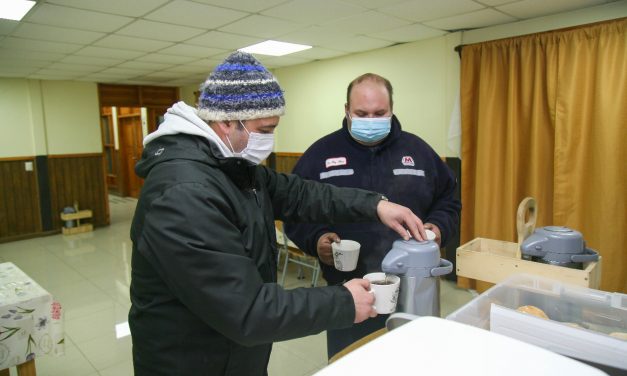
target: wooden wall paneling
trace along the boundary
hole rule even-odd
[[[109,224],[108,203],[103,158],[102,154],[85,154],[87,155],[49,156],[49,176],[51,188],[51,204],[53,215],[53,227],[58,230],[63,226],[59,215],[65,206],[72,206],[76,200],[80,209],[89,209],[93,211],[92,224],[98,226]]]
[[[177,102],[180,98],[179,89],[175,87],[146,86],[128,85],[98,84],[98,94],[101,107],[114,106],[119,107],[123,106],[130,107],[168,107]]]
[[[103,174],[104,189],[102,193],[102,201],[104,204],[104,217],[107,225],[111,224],[110,223],[110,218],[109,195],[109,191],[107,183],[107,176],[106,171],[104,153],[101,159],[101,170]],[[94,200],[98,200],[98,197],[94,196]],[[97,179],[97,176],[94,177]]]
[[[277,172],[286,173],[291,173],[293,168],[297,164],[298,160],[302,155],[302,153],[297,153],[277,152],[275,154],[275,158],[274,162],[275,164],[274,168]]]
[[[125,106],[129,107],[140,106],[139,90],[139,86],[131,85],[98,84],[98,90],[100,105],[101,107],[114,106]]]
[[[42,231],[37,185],[37,178],[35,167],[34,158],[28,156],[28,158],[5,160],[0,160],[0,240],[15,237],[36,233]],[[25,171],[25,162],[29,162],[33,163],[33,171]]]
[[[5,163],[0,163],[0,238],[7,236],[8,232],[8,215],[6,207],[7,194],[8,188],[9,190],[8,184],[5,183],[5,175],[4,171]]]
[[[169,87],[147,86],[140,86],[140,93],[141,105],[144,107],[169,107],[175,103],[179,100],[179,91],[177,87]]]

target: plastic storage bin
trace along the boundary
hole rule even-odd
[[[543,347],[549,350],[590,363],[612,374],[619,370],[627,370],[627,341],[609,335],[613,333],[627,333],[627,294],[612,293],[576,286],[537,276],[520,274],[513,276],[494,286],[448,316],[447,319],[471,325],[496,332]],[[516,311],[520,306],[532,305],[543,310],[549,318],[548,320]]]

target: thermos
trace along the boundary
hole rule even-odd
[[[578,269],[582,269],[584,262],[598,261],[598,253],[594,250],[587,247],[580,232],[563,226],[547,226],[534,231],[521,245],[521,253],[523,258],[543,263],[560,266]]]
[[[382,271],[389,274],[398,275],[401,280],[396,312],[403,312],[420,316],[440,316],[440,295],[439,276],[445,275],[451,272],[453,267],[451,262],[440,258],[440,250],[438,244],[432,241],[416,241],[412,239],[407,241],[399,240],[394,242],[392,248],[382,261]]]

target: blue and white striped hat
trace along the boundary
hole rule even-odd
[[[284,114],[285,104],[283,92],[274,76],[256,59],[248,53],[237,51],[232,54],[211,73],[207,79],[201,86],[201,92],[198,105],[198,116],[203,119],[209,121],[238,120],[245,120],[280,116]]]

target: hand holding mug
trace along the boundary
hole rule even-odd
[[[335,233],[325,233],[318,239],[317,244],[317,253],[320,260],[323,263],[330,266],[334,265],[333,255],[332,248],[332,243],[340,242],[339,236]]]
[[[378,314],[387,314],[395,312],[400,286],[400,277],[380,272],[370,273],[364,276],[364,279],[370,281],[370,290],[374,297],[374,308]]]
[[[355,305],[355,318],[354,323],[359,323],[371,317],[377,316],[377,313],[373,307],[373,304],[375,299],[373,294],[369,292],[370,284],[368,280],[360,279],[352,279],[344,284],[351,294]]]

